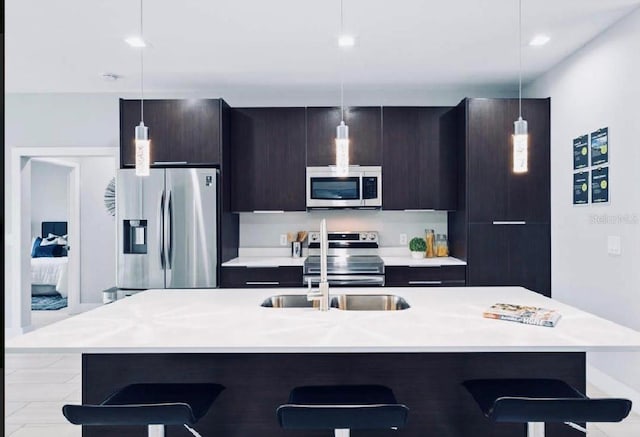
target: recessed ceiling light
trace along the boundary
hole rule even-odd
[[[111,73],[107,72],[105,73],[101,73],[101,78],[106,81],[116,81],[122,77],[122,76],[115,73]]]
[[[533,37],[529,44],[531,46],[543,46],[547,44],[550,40],[549,36],[542,34],[540,34]]]
[[[144,39],[143,39],[139,36],[132,36],[125,39],[126,44],[127,43],[132,47],[139,48],[143,48],[147,46],[147,44]]]
[[[351,35],[345,35],[347,34],[339,36],[338,41],[338,45],[341,47],[353,47],[355,44],[355,38]]]

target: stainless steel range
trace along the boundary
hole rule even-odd
[[[333,232],[328,234],[329,248],[327,260],[327,277],[330,286],[384,286],[384,262],[378,254],[378,232]],[[310,280],[312,285],[318,285],[320,278],[320,232],[311,231],[309,235],[309,254],[304,264],[304,286]]]

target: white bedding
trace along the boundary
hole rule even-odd
[[[31,258],[31,283],[41,285],[55,285],[56,289],[63,297],[67,297],[67,275],[68,257],[42,257],[38,258]]]

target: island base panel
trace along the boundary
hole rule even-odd
[[[278,426],[275,411],[279,404],[285,403],[292,388],[301,385],[328,384],[382,384],[391,387],[399,401],[410,408],[408,427],[398,430],[352,431],[352,437],[422,437],[427,436],[450,437],[520,437],[526,436],[526,424],[496,424],[485,418],[477,405],[461,384],[464,380],[476,378],[559,378],[585,392],[585,353],[393,353],[267,354],[84,354],[82,360],[82,403],[98,403],[114,391],[127,384],[145,382],[212,382],[222,384],[226,387],[211,409],[195,427],[203,436],[231,437],[331,437],[331,431],[301,431],[283,430]],[[83,437],[137,437],[146,435],[146,427],[106,427],[84,426]],[[579,437],[582,433],[560,424],[548,424],[546,437]],[[176,426],[168,426],[166,437],[193,437],[186,429]]]

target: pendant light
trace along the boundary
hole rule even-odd
[[[144,83],[143,78],[144,74],[143,61],[144,46],[140,46],[140,75],[141,97],[141,120],[139,125],[135,129],[135,172],[137,176],[149,176],[150,170],[150,150],[149,129],[144,124]],[[144,42],[143,31],[143,0],[140,0],[140,39]]]
[[[337,126],[336,139],[336,174],[339,176],[345,176],[348,174],[349,166],[349,140],[348,127],[344,121],[344,81],[342,55],[341,53],[340,69],[341,79],[340,91],[341,93],[341,123]],[[340,39],[343,39],[343,0],[340,0]]]
[[[514,123],[513,148],[513,173],[526,173],[528,170],[528,128],[527,121],[522,119],[522,0],[519,0],[519,117]]]

